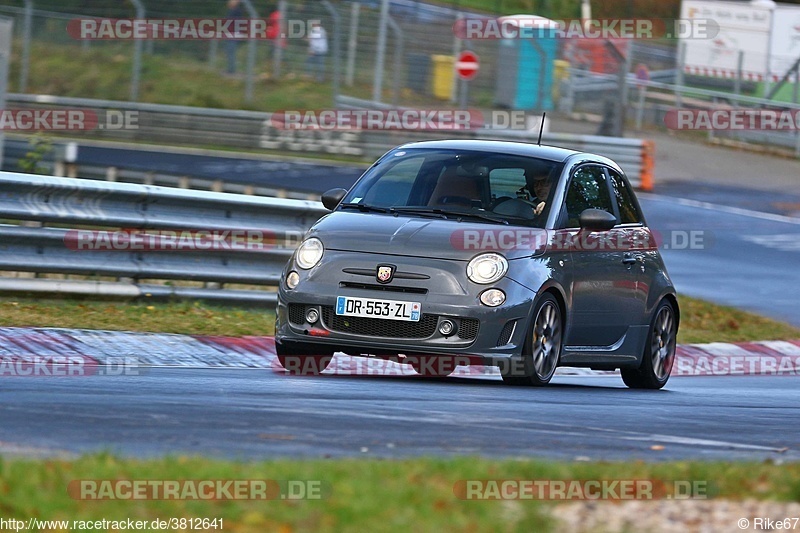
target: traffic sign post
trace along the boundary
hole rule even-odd
[[[475,78],[479,71],[479,58],[474,52],[467,50],[461,53],[458,58],[455,67],[456,72],[461,81],[460,107],[466,110],[468,103],[468,87],[469,81]]]

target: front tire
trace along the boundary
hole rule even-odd
[[[513,385],[545,386],[551,381],[560,360],[564,327],[564,323],[560,307],[553,294],[545,293],[539,301],[533,314],[534,318],[523,348],[521,361],[512,359],[508,368],[501,368],[501,372],[504,382]]]
[[[621,369],[621,375],[624,382],[629,388],[657,390],[663,388],[669,379],[674,362],[676,350],[677,322],[674,309],[671,303],[667,301],[662,301],[654,315],[648,335],[645,349],[640,366],[636,369]]]
[[[330,365],[333,355],[333,351],[322,349],[309,345],[302,345],[302,347],[298,347],[286,345],[276,342],[276,355],[281,365],[289,375],[319,375]]]

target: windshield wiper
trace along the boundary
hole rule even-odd
[[[402,207],[391,208],[391,212],[406,213],[425,215],[435,215],[443,218],[456,217],[467,217],[476,218],[506,225],[510,224],[507,220],[498,217],[483,213],[471,212],[454,211],[437,208],[432,208],[428,209],[424,208]]]
[[[413,214],[422,216],[426,216],[445,219],[449,218],[439,209],[433,209],[409,207],[390,207],[390,212],[395,215],[400,214]]]
[[[385,213],[389,212],[389,209],[381,207],[364,204],[356,203],[343,203],[338,207],[345,208],[350,208],[357,209],[362,212],[376,212]]]

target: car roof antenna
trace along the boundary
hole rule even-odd
[[[541,142],[544,124],[545,122],[546,112],[543,112],[542,119],[540,126],[540,130],[537,143],[538,146],[541,146]]]

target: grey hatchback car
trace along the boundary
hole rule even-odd
[[[337,350],[355,356],[375,356],[413,365],[420,374],[447,375],[459,364],[497,365],[506,383],[541,386],[549,383],[559,365],[604,370],[619,369],[626,386],[658,390],[666,384],[673,366],[680,311],[674,288],[630,184],[618,165],[605,157],[559,148],[512,142],[471,140],[418,142],[401,146],[384,155],[348,190],[334,189],[323,194],[323,204],[332,211],[314,224],[284,269],[278,292],[276,350],[282,365],[293,374],[324,370]]]

